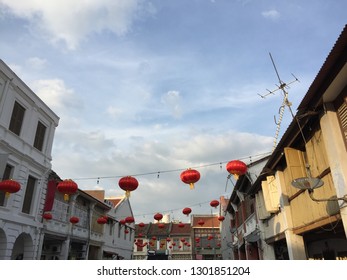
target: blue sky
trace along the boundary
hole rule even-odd
[[[274,116],[278,119],[278,113],[284,97],[278,92],[263,99],[258,96],[276,88],[278,81],[269,56],[271,52],[282,80],[287,83],[293,80],[292,72],[301,81],[292,84],[288,90],[294,112],[323,64],[345,24],[346,1],[310,0],[306,1],[234,0],[204,0],[146,1],[136,0],[70,1],[0,0],[0,56],[24,82],[53,109],[60,119],[55,136],[52,157],[53,170],[62,178],[74,178],[81,189],[105,189],[107,196],[124,195],[118,184],[119,177],[127,175],[136,175],[140,185],[131,195],[132,208],[137,220],[151,220],[155,211],[170,214],[171,218],[185,220],[180,210],[190,206],[195,214],[210,213],[209,201],[231,193],[232,184],[226,185],[227,172],[224,164],[232,159],[255,160],[272,150],[276,127]],[[193,191],[179,180],[180,171],[190,167],[200,167],[201,178]],[[280,137],[292,119],[286,107],[280,131]]]

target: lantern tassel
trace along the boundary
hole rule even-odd
[[[128,199],[130,196],[130,191],[127,190],[125,194],[125,195]]]
[[[236,174],[233,174],[234,179],[237,180],[239,179],[239,175],[235,173]]]
[[[9,192],[5,192],[5,197],[8,198],[9,198],[11,193]]]
[[[191,190],[194,189],[194,183],[190,183],[189,186],[190,184],[190,188]]]
[[[67,201],[69,200],[69,195],[68,194],[64,194],[64,200]]]

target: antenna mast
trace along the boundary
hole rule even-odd
[[[283,99],[282,104],[279,109],[279,119],[276,123],[276,119],[274,115],[274,119],[276,124],[276,131],[274,140],[273,151],[277,145],[277,141],[284,113],[284,110],[286,106],[288,107],[293,118],[295,118],[291,108],[292,103],[288,101],[288,94],[287,90],[289,87],[289,85],[295,82],[299,82],[299,80],[292,73],[292,75],[295,79],[292,81],[288,83],[283,82],[280,77],[275,64],[272,56],[270,52],[269,51],[270,58],[275,71],[279,82],[279,85],[276,84],[277,88],[276,89],[271,91],[267,89],[268,93],[264,95],[257,94],[262,98],[266,98],[265,97],[271,94],[275,94],[276,91],[281,90],[283,94]]]

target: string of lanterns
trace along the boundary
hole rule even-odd
[[[63,194],[65,202],[69,200],[69,196],[77,192],[78,186],[72,179],[67,179],[57,183],[57,190]],[[125,176],[119,179],[118,186],[125,191],[125,195],[128,199],[130,197],[130,193],[138,188],[139,184],[137,180],[134,176]],[[232,160],[227,163],[226,168],[228,172],[234,176],[235,180],[238,180],[239,176],[244,175],[247,171],[247,165],[240,160]],[[194,184],[198,182],[200,178],[200,173],[196,169],[189,168],[180,173],[180,178],[182,182],[189,185],[190,189],[194,189]],[[11,193],[15,193],[19,191],[21,187],[17,181],[11,179],[7,180],[0,181],[0,191],[5,192],[7,198]],[[133,217],[128,217],[124,220],[121,220],[120,223],[123,224],[127,223],[130,224],[135,222]],[[156,213],[153,218],[158,221],[159,227],[164,225],[159,223],[163,217],[161,213]],[[79,218],[73,215],[69,220],[73,225],[79,223]],[[100,217],[96,220],[98,224],[103,224],[107,223],[107,217]],[[183,214],[188,216],[192,212],[191,208],[187,207],[182,210]],[[212,200],[209,206],[216,208],[219,204],[219,200]],[[44,213],[42,217],[46,220],[52,219],[52,213]],[[203,226],[203,219],[197,223]],[[222,222],[223,217],[217,218]],[[182,222],[181,226],[185,226]]]

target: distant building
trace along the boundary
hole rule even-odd
[[[217,215],[213,214],[211,215],[191,215],[192,237],[193,242],[192,255],[193,260],[218,260],[222,259],[221,249],[221,245],[220,222]]]
[[[136,224],[135,242],[133,259],[139,260],[148,259],[176,260],[180,259],[180,260],[184,259],[188,260],[192,259],[192,238],[191,236],[192,232],[190,223],[168,222],[170,223],[155,222],[157,223],[141,224]]]

